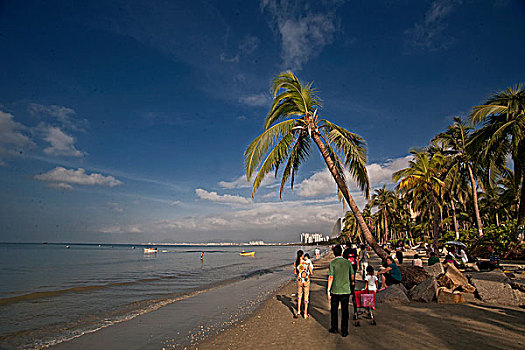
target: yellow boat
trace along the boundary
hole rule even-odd
[[[242,256],[253,256],[255,255],[255,251],[249,252],[244,252],[244,251],[239,254]]]

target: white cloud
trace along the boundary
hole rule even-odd
[[[371,188],[376,188],[386,184],[393,184],[392,179],[392,174],[397,171],[409,167],[409,161],[413,159],[413,155],[407,155],[407,156],[391,160],[383,164],[374,163],[367,166],[367,169],[371,186]]]
[[[52,188],[58,189],[59,190],[63,190],[72,191],[73,189],[74,188],[70,185],[65,183],[49,183],[48,186]]]
[[[0,111],[0,165],[4,165],[2,158],[5,156],[11,156],[18,155],[29,147],[34,146],[34,144],[28,136],[23,133],[27,128],[22,124],[14,121],[14,117],[12,114]]]
[[[308,200],[306,201],[286,201],[254,204],[248,208],[204,216],[193,216],[170,220],[162,220],[144,223],[137,225],[119,225],[101,228],[101,232],[110,233],[129,233],[148,232],[148,234],[166,234],[170,237],[197,237],[201,232],[206,239],[210,238],[209,232],[213,232],[216,238],[218,234],[233,237],[241,237],[241,240],[248,240],[258,235],[262,239],[269,237],[274,240],[283,240],[298,241],[300,232],[323,232],[329,235],[337,218],[343,215],[342,206],[335,200]]]
[[[239,100],[240,103],[255,107],[268,107],[270,104],[270,97],[268,94],[264,93],[259,93],[261,94],[255,94],[242,97]]]
[[[312,57],[316,57],[326,45],[332,44],[334,34],[338,28],[335,13],[339,5],[344,2],[339,0],[327,1],[324,2],[324,11],[319,9],[314,12],[310,9],[314,6],[308,1],[288,1],[262,0],[261,5],[262,9],[266,9],[273,17],[273,25],[279,33],[281,40],[281,55],[285,68],[289,68],[295,70],[301,69]]]
[[[299,196],[306,197],[317,197],[322,195],[335,194],[337,193],[337,186],[332,176],[328,170],[325,169],[321,171],[314,174],[297,185],[297,192]]]
[[[51,156],[64,156],[81,157],[85,155],[85,152],[82,152],[77,149],[74,144],[76,140],[71,136],[63,132],[60,128],[51,126],[45,126],[41,124],[36,130],[41,134],[44,141],[48,142],[51,146],[44,148],[44,153]]]
[[[72,109],[64,106],[52,105],[47,106],[39,104],[33,103],[28,106],[28,110],[31,115],[35,116],[39,116],[43,115],[52,117],[53,121],[57,121],[61,127],[75,131],[84,131],[88,125],[88,121],[85,119],[80,119],[76,118],[76,112]]]
[[[170,206],[176,206],[180,204],[181,202],[182,201],[174,200],[176,201],[172,201],[170,204]]]
[[[236,179],[232,181],[221,181],[217,184],[223,188],[230,189],[249,188],[252,188],[252,182],[248,181],[246,175],[242,175]],[[265,187],[269,188],[274,187],[275,182],[279,181],[275,177],[271,176],[266,176],[262,182],[260,188]]]
[[[216,192],[209,192],[203,189],[198,188],[194,190],[196,194],[200,199],[216,202],[226,203],[233,204],[250,204],[253,202],[251,198],[248,198],[226,194],[227,195],[220,195]]]
[[[229,55],[225,53],[221,53],[220,57],[221,61],[229,63],[238,63],[244,56],[252,54],[258,47],[260,42],[259,38],[254,36],[248,35],[242,39],[238,46],[237,51],[235,55]]]
[[[246,188],[252,187],[251,186],[251,184],[247,179],[246,175],[243,175],[238,178],[230,182],[226,181],[220,181],[219,184],[222,187],[227,189]]]
[[[119,203],[113,202],[107,202],[108,206],[114,211],[120,213],[124,212],[125,211],[121,208]]]
[[[98,186],[114,187],[122,184],[121,181],[111,176],[105,176],[95,173],[87,174],[83,168],[73,169],[66,169],[62,167],[56,167],[56,168],[46,173],[36,175],[33,177],[37,180],[50,183],[50,186],[54,188],[65,189],[72,189],[71,185]]]
[[[327,169],[323,169],[304,180],[297,186],[299,195],[303,197],[315,197],[333,194],[337,194],[337,187],[331,174]],[[408,167],[408,163],[412,158],[411,154],[408,156],[391,160],[383,164],[373,163],[366,166],[371,188],[373,189],[383,185],[393,184],[392,179],[392,174],[401,169]],[[354,182],[350,178],[349,174],[346,174],[346,178],[350,190],[358,193],[358,189]]]
[[[414,49],[419,49],[431,51],[435,51],[448,48],[451,44],[452,38],[443,34],[448,25],[445,21],[452,12],[454,8],[463,2],[460,0],[434,0],[425,14],[425,17],[423,21],[416,23],[414,27],[405,31],[405,45]]]
[[[114,234],[127,234],[131,233],[135,234],[143,232],[141,228],[137,225],[113,225],[115,226],[110,226],[104,227],[99,230],[101,233]]]
[[[319,54],[323,47],[331,43],[333,39],[333,34],[336,30],[334,21],[331,16],[319,14],[296,19],[287,19],[279,22],[279,30],[281,34],[282,44],[282,56],[284,68],[300,69],[312,58]]]

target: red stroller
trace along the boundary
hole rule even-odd
[[[358,315],[363,313],[367,311],[369,316],[371,320],[371,325],[377,325],[373,313],[375,307],[376,291],[369,291],[367,289],[360,291],[354,291],[355,296],[354,300],[355,304],[354,309],[354,319],[356,327],[360,326]],[[363,309],[360,312],[359,309]]]

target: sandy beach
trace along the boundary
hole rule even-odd
[[[267,274],[247,279],[203,293],[169,305],[126,322],[120,323],[57,345],[53,349],[237,349],[248,347],[255,349],[297,349],[305,346],[321,349],[353,348],[358,349],[398,349],[403,348],[428,349],[521,349],[525,347],[525,309],[477,303],[453,304],[422,303],[412,302],[407,305],[378,304],[375,314],[378,325],[371,325],[369,319],[361,317],[361,327],[355,327],[350,322],[349,337],[328,333],[330,318],[326,290],[328,266],[331,257],[327,256],[316,262],[311,285],[309,319],[293,318],[293,310],[296,305],[296,283],[290,280],[280,286],[276,284],[273,293],[262,287],[275,281],[275,275]],[[181,326],[189,322],[200,324],[189,333],[183,334]],[[223,314],[229,312],[233,315],[225,322],[218,322],[224,319]],[[358,281],[357,287],[362,286],[362,281]],[[374,259],[375,266],[379,260]]]
[[[395,305],[379,304],[375,313],[377,326],[370,325],[369,320],[362,318],[360,327],[354,327],[351,323],[348,338],[343,338],[338,334],[328,333],[330,319],[329,310],[329,303],[326,296],[327,269],[329,257],[315,263],[316,270],[311,285],[310,319],[293,319],[293,311],[296,301],[292,294],[296,293],[295,282],[286,283],[277,293],[267,300],[249,317],[215,337],[209,338],[188,348],[195,349],[238,349],[248,347],[258,349],[299,349],[304,347],[322,349],[339,349],[343,348],[364,349],[402,349],[406,348],[421,349],[520,349],[525,348],[525,313],[523,309],[477,303],[454,304],[420,303],[413,302],[408,305]]]

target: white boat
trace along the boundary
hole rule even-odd
[[[147,254],[157,253],[158,251],[158,249],[156,248],[144,248],[144,253]]]

